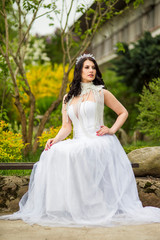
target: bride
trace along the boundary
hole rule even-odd
[[[36,223],[41,225],[54,226],[103,226],[107,227],[125,224],[138,224],[156,222],[160,222],[160,209],[153,207],[143,207],[138,195],[136,183],[130,162],[115,134],[124,123],[128,116],[127,110],[123,106],[108,90],[104,89],[104,83],[100,71],[93,55],[89,54],[83,54],[78,58],[76,62],[73,80],[71,84],[69,93],[64,96],[62,111],[62,127],[56,137],[47,141],[45,149],[42,153],[39,161],[34,165],[30,180],[28,192],[21,198],[19,205],[21,210],[11,215],[2,216],[1,219],[21,219],[30,224]],[[104,104],[116,112],[118,116],[115,122],[111,128],[104,126],[103,119],[103,114]],[[73,139],[64,140],[70,133],[72,129],[72,123],[74,134]]]

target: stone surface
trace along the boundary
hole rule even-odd
[[[29,176],[27,177],[7,176],[0,176],[0,211],[1,213],[6,212],[14,212],[18,210],[19,208],[19,202],[21,198],[27,191],[28,190]],[[146,177],[144,178],[136,178],[139,195],[140,199],[142,202],[143,206],[151,206],[160,207],[160,178]]]
[[[151,206],[160,207],[160,178],[147,177],[145,178],[136,178],[137,186],[140,199],[142,202],[143,206]]]
[[[28,190],[29,176],[20,177],[16,176],[0,176],[0,212],[13,212],[18,210],[19,208],[19,202],[21,198],[27,191]]]
[[[133,163],[139,163],[139,168],[135,168],[133,169],[136,177],[143,177],[147,176],[160,177],[160,146],[156,146],[158,147],[149,147],[138,149],[135,150],[129,153],[128,156],[132,164]]]

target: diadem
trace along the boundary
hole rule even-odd
[[[79,61],[84,58],[90,57],[94,59],[95,61],[95,56],[94,58],[93,54],[83,54],[79,56],[76,60],[76,64],[78,64]]]

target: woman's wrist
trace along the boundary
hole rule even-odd
[[[57,143],[59,141],[58,138],[55,137],[54,139],[54,143]]]
[[[111,134],[115,134],[116,132],[116,130],[111,127],[109,130],[110,135]]]

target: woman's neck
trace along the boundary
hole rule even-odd
[[[86,88],[93,86],[94,85],[92,81],[90,82],[81,82],[81,87],[82,89],[88,87]]]

